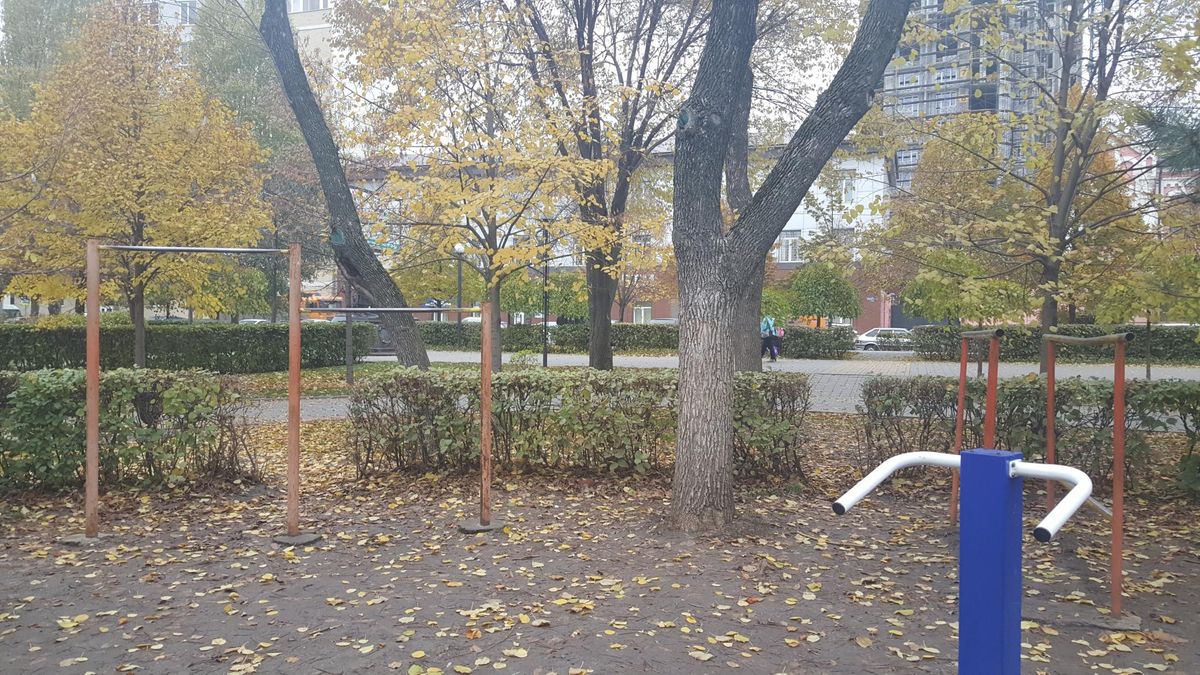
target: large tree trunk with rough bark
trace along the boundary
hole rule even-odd
[[[707,38],[692,92],[680,113],[676,136],[673,240],[678,266],[682,312],[680,347],[679,423],[671,507],[673,524],[684,531],[714,530],[730,522],[734,515],[732,471],[732,382],[734,370],[733,339],[739,304],[747,301],[746,287],[761,270],[772,245],[833,152],[870,106],[870,99],[897,44],[909,7],[907,0],[871,0],[847,58],[752,199],[728,227],[721,214],[722,172],[735,131],[738,94],[745,90],[749,59],[755,41],[756,0],[714,0]]]
[[[361,296],[374,307],[399,308],[408,306],[403,294],[373,252],[364,235],[356,206],[340,161],[338,149],[310,87],[295,44],[284,0],[267,0],[260,26],[260,32],[277,68],[284,91],[313,158],[330,216],[331,244],[339,270]],[[428,369],[429,361],[416,322],[407,314],[381,313],[381,322],[391,335],[398,360],[405,365]]]
[[[762,372],[762,345],[760,335],[761,308],[765,271],[765,259],[764,265],[752,273],[736,308],[734,337],[735,369],[740,372]]]

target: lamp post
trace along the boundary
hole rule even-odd
[[[465,251],[463,244],[459,243],[454,246],[454,250],[457,266],[457,278],[456,307],[461,309],[456,313],[457,319],[457,338],[460,348],[463,346],[462,331],[462,315],[461,308],[463,307],[462,292],[462,267],[463,261],[462,256]]]
[[[548,282],[548,250],[543,256],[542,283],[543,304],[542,343],[542,364],[544,368],[548,366],[548,331],[549,309]],[[542,226],[542,233],[543,244],[549,246],[548,235],[545,221],[543,219]]]

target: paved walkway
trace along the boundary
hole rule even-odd
[[[773,364],[765,362],[764,367],[770,370],[808,373],[812,384],[812,410],[820,412],[853,413],[859,401],[861,384],[874,374],[909,377],[924,375],[957,376],[958,364],[950,362],[919,361],[904,353],[856,353],[853,359],[837,360],[786,359]],[[347,416],[348,401],[347,397],[307,397],[302,402],[302,419],[306,421],[343,418]],[[615,356],[616,367],[647,368],[676,368],[678,363],[676,356]],[[1061,364],[1057,371],[1059,378],[1079,376],[1112,378],[1112,364]],[[265,400],[256,405],[254,416],[265,422],[285,420],[287,412],[285,400]],[[1200,366],[1157,366],[1151,373],[1156,380],[1170,378],[1200,380]],[[430,351],[429,355],[432,362],[479,363],[479,353]],[[1037,373],[1037,363],[1001,363],[1001,378]],[[551,354],[550,361],[551,366],[587,366],[587,355],[565,354]],[[1144,364],[1128,366],[1126,373],[1129,378],[1144,377]],[[391,357],[368,357],[372,361],[392,361]],[[504,361],[510,361],[510,354],[504,354]],[[972,365],[970,373],[974,375],[976,367]]]

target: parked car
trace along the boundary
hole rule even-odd
[[[678,325],[678,318],[663,318],[651,319],[646,323],[657,325]]]
[[[856,349],[867,351],[874,351],[884,349],[907,349],[911,344],[911,331],[903,328],[873,328],[857,336],[854,345]]]
[[[257,325],[270,323],[268,319],[258,318],[249,318],[247,319],[241,319],[238,323],[242,325]]]
[[[481,324],[481,316],[470,316],[462,318],[462,323],[467,324]],[[501,328],[507,328],[509,324],[505,321],[501,321]]]

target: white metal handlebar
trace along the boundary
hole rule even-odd
[[[1036,527],[1034,533],[1035,539],[1041,542],[1049,542],[1057,533],[1065,523],[1089,499],[1092,489],[1092,483],[1089,477],[1079,469],[1060,465],[1032,463],[1021,461],[1012,461],[1009,470],[1011,477],[1036,478],[1057,481],[1071,488],[1066,496],[1048,513]]]
[[[1090,497],[1092,484],[1087,475],[1076,468],[1059,465],[1032,463],[1017,460],[1009,464],[1009,477],[1035,478],[1058,481],[1070,487],[1069,492],[1035,528],[1034,535],[1039,542],[1049,542],[1065,523]],[[883,462],[832,504],[835,514],[843,515],[897,471],[915,466],[936,466],[957,469],[961,467],[960,455],[935,452],[911,452],[894,456]]]
[[[957,469],[961,466],[961,456],[954,454],[921,451],[900,454],[887,459],[833,503],[833,509],[836,514],[843,515],[898,470],[915,466],[936,466]]]

